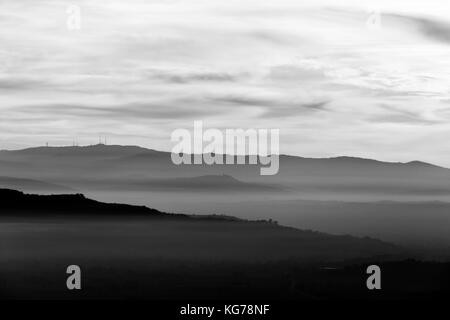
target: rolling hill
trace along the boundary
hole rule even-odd
[[[91,198],[106,202],[120,202],[135,205],[146,205],[164,212],[178,212],[184,214],[214,214],[235,216],[246,219],[274,219],[285,225],[300,228],[306,227],[318,231],[342,235],[369,236],[397,244],[441,252],[449,247],[448,230],[450,223],[445,213],[450,206],[450,173],[449,169],[418,161],[394,163],[350,157],[341,157],[318,159],[281,155],[279,173],[274,176],[259,176],[260,165],[173,165],[169,153],[133,146],[96,145],[83,147],[43,147],[12,151],[0,151],[0,176],[9,177],[1,186],[26,191],[42,193],[44,188],[35,191],[26,189],[26,181],[33,180],[47,184],[66,187],[85,194]]]

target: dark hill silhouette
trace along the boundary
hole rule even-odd
[[[0,257],[0,271],[2,283],[0,297],[29,299],[58,298],[78,298],[64,286],[67,266],[75,263],[81,266],[87,280],[82,298],[93,298],[184,299],[194,292],[199,297],[235,298],[241,294],[255,298],[276,298],[327,297],[344,294],[355,297],[368,292],[364,287],[366,275],[364,266],[403,259],[412,255],[400,247],[375,239],[333,235],[281,226],[265,221],[247,221],[214,216],[205,217],[167,214],[147,207],[98,202],[87,198],[81,194],[63,195],[34,195],[0,188],[0,243],[4,249]],[[409,290],[411,283],[400,281],[396,286],[403,292],[435,293],[435,288],[425,286],[431,282],[422,281],[420,285]],[[357,270],[341,269],[356,262],[363,265]],[[440,264],[428,269],[436,274],[445,266]],[[405,270],[401,269],[392,277],[402,276]],[[397,292],[385,286],[394,298]],[[408,274],[408,280],[415,277]]]
[[[144,206],[133,205],[117,203],[106,203],[90,199],[79,193],[73,194],[57,194],[50,195],[28,194],[16,190],[0,188],[0,216],[17,217],[30,216],[30,217],[57,216],[65,216],[69,215],[82,217],[99,216],[111,217],[112,216],[124,218],[139,216],[145,218],[172,219],[186,219],[198,221],[202,220],[209,221],[248,222],[274,224],[274,222],[270,220],[249,221],[230,216],[216,214],[202,215],[191,215],[176,213],[168,213]]]
[[[231,241],[240,237],[251,243],[254,241],[253,237],[261,237],[270,242],[270,237],[274,241],[287,246],[306,246],[310,250],[319,250],[313,254],[321,255],[325,252],[329,252],[333,246],[343,246],[339,249],[350,250],[351,255],[396,254],[402,253],[403,249],[376,239],[364,238],[356,238],[348,236],[334,236],[328,234],[279,226],[270,220],[249,221],[221,215],[202,215],[170,214],[143,206],[137,206],[113,203],[105,203],[89,199],[82,194],[44,195],[26,194],[19,191],[7,189],[0,189],[0,219],[5,218],[12,221],[16,218],[33,218],[36,223],[40,218],[43,223],[48,216],[65,218],[69,216],[81,218],[92,217],[104,217],[108,219],[118,218],[125,222],[129,218],[141,217],[143,222],[155,220],[147,218],[157,218],[168,223],[172,221],[179,223],[187,222],[197,224],[199,229],[211,229],[209,236],[213,237],[213,231],[218,233],[219,239],[224,237]],[[246,234],[251,231],[254,235]],[[166,233],[163,237],[169,237]],[[163,225],[158,226],[164,229]],[[297,240],[302,242],[296,243]]]
[[[7,189],[0,189],[0,205],[1,211],[0,215],[18,211],[26,213],[31,216],[37,216],[40,214],[58,214],[63,215],[69,213],[79,215],[122,215],[126,216],[139,215],[151,217],[175,217],[179,218],[186,217],[185,215],[174,215],[161,212],[157,210],[148,208],[144,206],[136,206],[124,204],[108,203],[104,203],[86,198],[83,194],[38,195],[34,194],[26,194],[19,191]]]

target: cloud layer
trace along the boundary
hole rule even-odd
[[[49,143],[54,145],[69,144],[76,139],[80,144],[96,143],[99,135],[108,136],[111,143],[140,145],[170,151],[170,132],[177,128],[191,128],[194,120],[203,120],[206,126],[222,128],[281,128],[281,152],[307,156],[332,156],[344,154],[396,161],[419,159],[450,166],[450,151],[445,147],[450,134],[450,20],[450,5],[445,1],[386,1],[341,1],[339,6],[332,0],[306,1],[227,1],[205,0],[56,1],[4,0],[0,5],[0,148],[15,148]],[[66,10],[75,4],[80,9],[81,30],[71,30],[66,26],[71,13]]]

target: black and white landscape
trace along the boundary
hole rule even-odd
[[[61,283],[63,266],[78,262],[89,276],[86,280],[87,290],[76,298],[139,298],[160,299],[254,297],[266,298],[311,299],[347,296],[351,298],[371,297],[365,286],[365,266],[372,263],[383,264],[392,279],[381,296],[387,299],[437,297],[448,293],[449,243],[449,169],[418,162],[388,163],[347,157],[320,159],[281,156],[282,171],[277,176],[259,176],[256,166],[175,166],[170,159],[170,153],[130,146],[94,145],[85,147],[44,147],[0,152],[1,170],[1,191],[1,244],[2,296],[8,298],[74,298]],[[420,279],[415,286],[407,283],[411,277]],[[211,285],[220,289],[212,292]]]
[[[428,1],[321,1],[253,0],[227,1],[204,0],[56,1],[7,0],[0,2],[0,299],[140,299],[181,301],[198,300],[285,301],[356,299],[443,299],[450,295],[450,155],[447,144],[450,135],[450,5],[444,0]],[[228,129],[279,129],[279,171],[273,175],[261,175],[261,164],[249,164],[250,152],[232,154],[246,164],[174,164],[171,134],[178,129],[193,130],[194,120],[223,133]],[[82,290],[67,290],[66,267],[77,264],[82,270]],[[382,270],[382,290],[368,290],[366,267],[377,264]]]

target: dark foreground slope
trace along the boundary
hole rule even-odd
[[[144,216],[150,218],[186,217],[183,215],[172,215],[161,212],[157,210],[148,208],[144,206],[134,206],[125,204],[105,203],[86,198],[83,194],[66,194],[48,195],[26,194],[19,191],[7,189],[0,189],[0,216],[13,218],[17,217],[43,217],[47,216],[58,217],[71,216],[76,217],[115,216],[119,217],[136,216]]]
[[[113,243],[125,235],[129,239],[138,241],[132,250],[142,249],[146,255],[162,254],[173,259],[184,255],[204,259],[216,258],[221,259],[244,259],[266,260],[299,257],[314,260],[340,260],[344,258],[357,258],[377,256],[381,255],[386,256],[405,254],[402,248],[375,239],[344,236],[334,236],[323,233],[301,230],[280,226],[269,220],[254,221],[242,220],[228,216],[169,214],[142,206],[98,202],[87,198],[81,194],[61,195],[32,195],[13,190],[0,189],[0,220],[4,229],[9,227],[10,223],[19,223],[17,231],[21,237],[19,241],[31,235],[36,236],[36,242],[29,244],[33,246],[41,240],[54,235],[69,240],[80,237],[80,243],[87,239],[92,238],[86,252],[95,248],[109,250],[109,244],[103,240],[110,236]],[[51,252],[52,247],[62,243],[56,240],[54,245],[50,244],[44,248]],[[40,225],[48,225],[43,233],[39,233]],[[125,241],[115,245],[114,249],[120,248]],[[97,236],[103,239],[99,244],[95,241]],[[11,230],[6,236],[14,236],[15,232]],[[38,246],[34,252],[40,251]]]
[[[448,265],[409,261],[404,263],[419,266],[415,269],[403,269],[391,261],[404,259],[407,255],[401,248],[373,239],[344,236],[336,236],[284,227],[265,221],[254,222],[215,216],[203,217],[167,214],[148,208],[96,202],[80,195],[36,196],[9,190],[0,190],[0,297],[11,299],[46,299],[50,298],[75,299],[129,298],[152,299],[194,299],[198,298],[227,299],[308,299],[342,297],[372,298],[365,288],[365,269],[371,262],[386,266],[389,282],[385,283],[385,298],[440,296],[446,294],[439,275],[444,275]],[[77,264],[82,270],[82,291],[69,291],[66,287],[66,267]],[[401,272],[417,278],[417,285],[404,286],[406,279]]]

